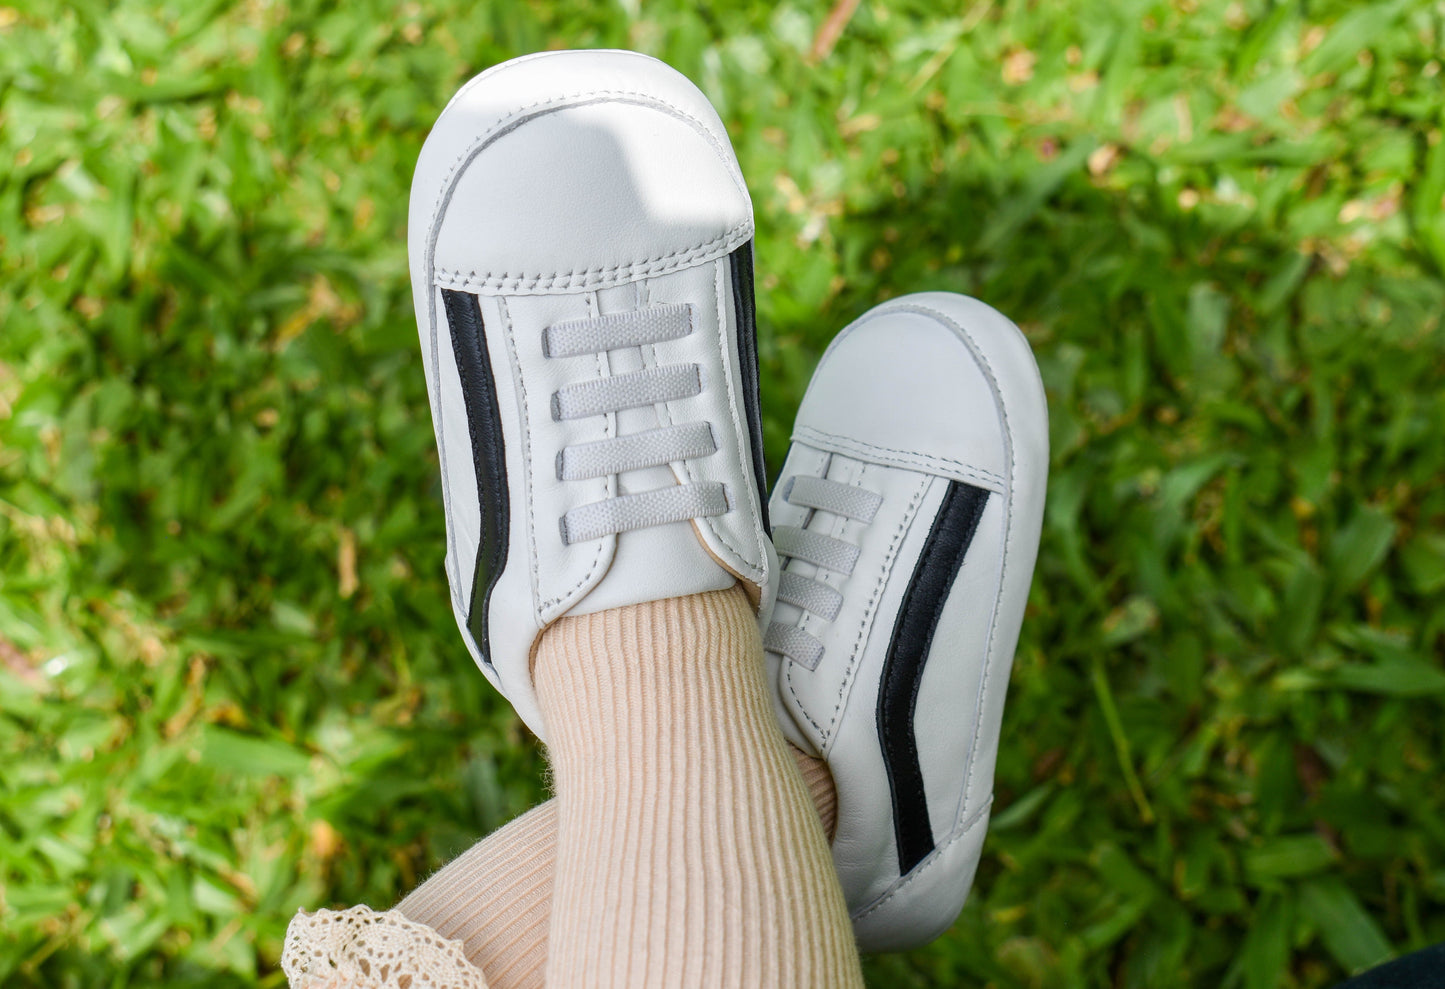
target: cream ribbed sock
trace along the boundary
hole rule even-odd
[[[429,926],[445,937],[461,940],[471,961],[484,971],[492,989],[540,989],[544,986],[557,838],[557,802],[554,798],[496,830],[442,868],[398,905],[397,910],[409,919]],[[825,763],[785,742],[804,783],[826,836],[830,839],[836,823],[836,791]]]
[[[502,826],[449,863],[400,902],[395,909],[409,920],[425,924],[446,938],[462,941],[467,958],[483,972],[491,989],[543,989],[556,847],[556,800],[550,800]]]
[[[723,989],[836,989],[863,985],[858,952],[823,830],[773,714],[763,675],[762,651],[753,612],[740,587],[560,619],[541,638],[532,670],[540,707],[548,723],[557,795],[557,847],[545,983],[554,989]]]
[[[556,799],[544,803],[493,832],[448,863],[404,899],[396,909],[410,920],[427,925],[445,937],[462,941],[468,958],[485,973],[490,989],[543,989],[556,843]],[[801,774],[828,839],[836,826],[836,791],[826,763],[789,744],[788,748]]]

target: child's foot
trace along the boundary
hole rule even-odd
[[[839,334],[822,359],[800,408],[787,461],[772,497],[773,537],[781,564],[776,612],[764,638],[785,732],[796,744],[826,759],[837,787],[838,820],[832,848],[860,945],[866,950],[899,950],[925,943],[945,931],[961,910],[977,865],[986,828],[1003,703],[1038,546],[1047,468],[1047,412],[1043,390],[1027,341],[1010,321],[977,300],[945,293],[924,293],[893,300],[870,311]]]
[[[422,152],[412,187],[409,244],[413,289],[441,464],[448,530],[448,573],[457,621],[477,663],[539,737],[547,738],[530,675],[534,645],[556,619],[741,584],[761,615],[771,607],[773,555],[766,535],[753,311],[751,203],[724,128],[707,99],[683,76],[655,59],[626,51],[540,53],[499,65],[466,84],[443,111]]]

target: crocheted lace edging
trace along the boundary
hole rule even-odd
[[[288,927],[281,963],[292,989],[488,989],[482,972],[467,960],[460,941],[446,939],[425,925],[411,921],[395,911],[375,912],[364,905],[340,911],[320,910],[313,914],[298,912]]]

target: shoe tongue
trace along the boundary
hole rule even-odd
[[[569,614],[588,614],[622,606],[728,588],[736,582],[736,577],[721,566],[707,553],[689,522],[679,522],[620,533],[611,567],[599,583]]]
[[[679,522],[639,529],[619,534],[612,564],[598,585],[569,614],[587,614],[617,607],[730,587],[737,579],[713,559],[699,539],[692,522]],[[679,483],[670,467],[655,467],[619,474],[618,495],[652,491]],[[625,437],[660,427],[654,407],[626,409],[616,414],[617,435]],[[613,354],[610,372],[616,375],[641,368],[640,356],[634,352]]]

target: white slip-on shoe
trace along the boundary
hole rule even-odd
[[[496,66],[467,83],[447,105],[422,149],[410,194],[409,249],[412,285],[443,481],[451,600],[464,638],[478,665],[540,739],[547,737],[530,676],[531,655],[543,629],[561,617],[743,584],[765,621],[772,604],[774,557],[767,535],[753,306],[751,201],[723,125],[704,95],[682,75],[653,58],[625,51],[542,52]]]
[[[838,821],[832,849],[860,945],[864,950],[903,950],[933,940],[957,918],[972,883],[987,825],[1006,686],[1031,580],[1040,533],[1048,460],[1047,412],[1042,384],[1027,341],[1009,320],[977,300],[946,293],[920,293],[881,304],[844,329],[825,352],[801,404],[787,460],[772,496],[773,538],[781,565],[777,603],[765,640],[781,723],[794,743],[827,761],[838,792]]]

